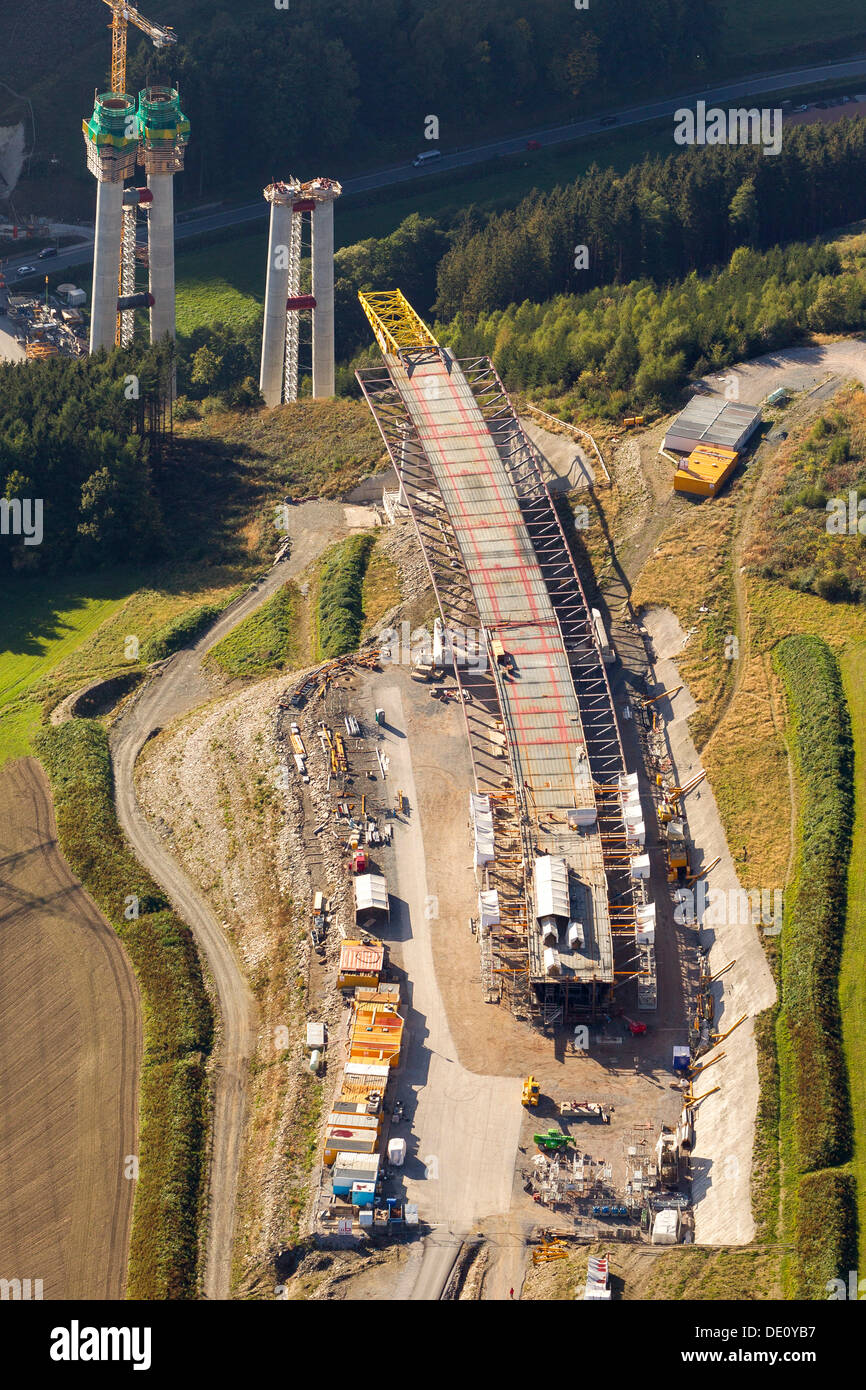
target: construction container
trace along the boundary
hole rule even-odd
[[[700,496],[714,496],[719,492],[736,467],[739,457],[738,451],[715,445],[702,445],[691,452],[686,462],[674,473],[674,487],[677,492]]]
[[[356,920],[361,926],[367,928],[387,920],[389,916],[389,897],[387,883],[382,875],[370,873],[356,875],[354,882],[354,889]]]
[[[547,977],[558,977],[561,973],[561,966],[558,952],[553,946],[547,946],[544,951],[544,972]]]
[[[366,1060],[387,1064],[392,1067],[398,1066],[404,1022],[393,1006],[356,1002],[349,1028],[349,1052],[351,1061],[358,1062]]]
[[[325,1026],[323,1022],[312,1021],[307,1023],[306,1028],[306,1048],[324,1050],[325,1042]]]
[[[386,1064],[376,1064],[347,1061],[337,1094],[332,1104],[332,1111],[336,1113],[358,1113],[359,1107],[368,1114],[379,1113],[383,1096],[390,1076],[390,1067]],[[375,1103],[371,1099],[374,1095],[378,1098]]]
[[[375,1201],[375,1182],[354,1182],[351,1189],[352,1205],[363,1210],[372,1208]],[[372,1219],[372,1209],[370,1215]]]
[[[361,987],[376,988],[384,963],[385,946],[380,942],[366,943],[356,939],[347,939],[341,943],[336,987],[341,990]]]
[[[381,1123],[379,1117],[364,1114],[346,1115],[332,1112],[325,1133],[323,1160],[328,1167],[334,1163],[339,1153],[374,1154],[379,1147]]]
[[[369,1184],[373,1189],[378,1178],[380,1161],[379,1153],[367,1154],[340,1151],[336,1156],[332,1171],[332,1188],[336,1196],[350,1196],[355,1184]]]

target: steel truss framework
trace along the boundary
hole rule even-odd
[[[285,402],[295,402],[298,398],[298,375],[300,328],[300,310],[287,308],[284,365],[284,385],[283,396]],[[293,210],[290,225],[290,236],[288,252],[288,299],[297,298],[300,293],[303,213]]]
[[[459,361],[514,490],[556,617],[580,709],[593,780],[614,942],[634,956],[635,899],[619,781],[625,762],[608,679],[595,638],[590,610],[559,518],[543,478],[540,458],[520,425],[504,387],[489,357]],[[577,987],[566,980],[547,980],[531,967],[529,947],[533,803],[532,788],[519,783],[509,742],[501,735],[506,727],[500,675],[494,663],[482,672],[456,666],[477,790],[492,797],[497,858],[486,869],[486,886],[498,889],[502,921],[493,932],[493,961],[487,960],[484,971],[488,999],[494,991],[489,976],[499,977],[498,995],[518,1013],[549,1024],[559,1017],[593,1016],[609,997],[604,986]],[[431,465],[387,367],[358,370],[357,377],[382,434],[415,525],[444,625],[479,632],[481,625],[467,570]],[[408,372],[437,354],[447,367],[454,359],[436,344],[403,348],[399,355]]]
[[[136,293],[136,282],[137,206],[125,206],[123,210],[122,225],[121,258],[119,277],[119,295],[126,297]],[[118,313],[115,343],[119,346],[128,347],[133,344],[135,324],[135,309],[127,309]]]

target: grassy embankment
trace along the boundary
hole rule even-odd
[[[227,677],[259,679],[284,670],[299,669],[314,660],[310,590],[316,589],[318,632],[326,635],[317,639],[318,658],[342,654],[357,647],[360,638],[384,613],[402,600],[398,570],[382,551],[374,536],[359,536],[337,545],[314,569],[314,584],[291,581],[207,654]],[[360,607],[357,597],[360,582]]]
[[[845,692],[848,702],[854,739],[854,763],[853,784],[855,803],[854,831],[848,874],[846,923],[839,978],[839,996],[842,1019],[842,1035],[850,1089],[854,1144],[852,1171],[856,1182],[859,1219],[859,1259],[852,1267],[864,1269],[866,1260],[866,642],[853,645],[844,653],[841,663]],[[840,1271],[840,1277],[847,1277],[845,1271]]]
[[[786,924],[782,940],[764,939],[781,993],[781,1005],[756,1020],[760,1087],[752,1177],[753,1206],[760,1240],[787,1239],[796,1249],[786,1268],[787,1287],[801,1290],[800,1296],[823,1298],[826,1279],[841,1276],[834,1263],[847,1258],[856,1223],[848,1168],[815,1168],[832,1153],[845,1153],[837,1120],[825,1117],[844,1096],[845,1070],[831,1018],[820,1035],[835,1052],[835,1079],[830,1091],[814,1085],[801,1109],[812,1107],[818,1129],[836,1146],[820,1153],[796,1128],[792,1088],[803,1071],[792,1037],[817,1059],[826,1055],[804,1042],[798,1016],[792,1036],[787,1010],[803,995],[833,1011],[840,941],[838,911],[845,897],[839,862],[811,863],[816,847],[815,813],[804,811],[805,798],[823,795],[817,763],[822,739],[808,740],[798,786],[789,786],[785,733],[787,700],[773,657],[784,640],[822,640],[842,664],[852,708],[855,755],[863,764],[866,727],[857,694],[866,630],[865,605],[822,599],[820,592],[840,592],[838,580],[828,589],[823,577],[845,575],[849,593],[863,577],[861,539],[827,533],[823,498],[862,486],[866,443],[866,401],[861,390],[845,389],[832,405],[791,412],[789,440],[713,502],[683,511],[641,577],[634,600],[673,607],[684,627],[696,629],[678,664],[700,702],[693,729],[719,805],[729,843],[748,845],[748,860],[737,869],[745,887],[786,886]],[[854,1172],[858,1178],[861,1232],[866,1211],[866,1099],[861,1084],[864,1002],[862,869],[866,816],[859,785],[846,932],[839,980],[844,1050],[854,1107]],[[806,930],[798,888],[808,852],[810,888],[818,892],[818,872],[836,874],[830,893],[837,924],[824,920],[825,941],[803,948],[799,934]],[[730,545],[746,508],[753,509],[741,588],[747,632],[739,632]],[[748,642],[748,653],[734,663],[727,661],[719,632],[708,635],[717,612],[724,617],[723,627]],[[818,716],[824,726],[846,703],[837,683]],[[791,790],[798,803],[798,824],[791,820]],[[822,409],[828,424],[815,426]],[[782,1188],[785,1224],[779,1221]],[[804,894],[806,913],[816,907]]]
[[[285,668],[302,664],[298,627],[303,599],[298,587],[290,581],[208,652],[208,658],[230,677],[261,678]]]
[[[170,908],[161,890],[131,854],[116,822],[112,774],[106,733],[96,721],[77,720],[40,732],[34,744],[51,780],[60,844],[66,860],[117,932],[132,962],[142,994],[144,1017],[144,1050],[140,1091],[139,1174],[134,1205],[127,1288],[129,1299],[194,1299],[197,1291],[199,1231],[205,1180],[205,1141],[207,1130],[207,1088],[205,1064],[211,1046],[213,1022],[191,933]],[[138,898],[139,917],[128,921],[125,914],[133,897]]]
[[[776,1030],[780,1093],[779,1117],[783,1235],[792,1252],[785,1262],[785,1288],[790,1298],[826,1299],[826,1284],[856,1266],[856,1189],[849,1165],[853,1146],[847,1070],[843,1049],[839,993],[839,970],[846,917],[846,894],[854,810],[852,737],[848,710],[837,660],[824,641],[815,635],[786,637],[774,650],[774,665],[784,681],[788,703],[788,740],[798,788],[797,851],[793,878],[787,889],[781,944],[781,989]]]
[[[354,650],[358,647],[364,619],[363,596],[365,575],[374,539],[372,535],[352,536],[327,551],[319,564],[316,600],[316,654],[319,659],[332,658]]]
[[[611,1286],[614,1299],[652,1301],[698,1300],[703,1301],[733,1300],[740,1301],[772,1299],[780,1297],[777,1251],[771,1246],[703,1248],[694,1246],[673,1248],[619,1245],[612,1252],[603,1244],[575,1249],[566,1259],[528,1269],[521,1293],[521,1301],[571,1301],[582,1295],[589,1255],[611,1254]]]

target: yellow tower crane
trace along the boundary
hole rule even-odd
[[[137,9],[121,0],[104,0],[112,12],[112,46],[111,91],[116,94],[124,94],[126,89],[127,43],[127,27],[130,22],[149,37],[156,48],[164,48],[177,43],[177,37],[172,28],[156,24],[144,17]],[[131,265],[135,249],[135,233],[136,217],[135,208],[125,209],[122,237],[127,261]],[[124,294],[124,255],[122,250],[118,282],[118,297]],[[118,312],[115,339],[117,347],[122,344],[122,315]]]
[[[149,37],[156,48],[166,47],[177,43],[177,37],[172,27],[158,25],[145,18],[137,9],[121,0],[104,0],[112,12],[112,54],[111,89],[113,93],[120,94],[125,93],[126,81],[127,39],[127,26],[130,22]]]

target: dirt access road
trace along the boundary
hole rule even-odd
[[[3,830],[0,842],[0,1210],[0,1278],[42,1279],[44,1299],[123,1299],[135,1183],[124,1174],[125,1156],[137,1154],[139,1073],[141,1060],[142,1019],[136,978],[119,939],[72,874],[58,849],[50,788],[37,760],[23,759],[4,766],[0,794]]]
[[[407,975],[410,1003],[407,1020],[410,1042],[398,1083],[402,1097],[411,1092],[412,1148],[404,1169],[407,1201],[418,1203],[432,1232],[426,1239],[420,1268],[406,1270],[415,1279],[403,1296],[415,1300],[438,1299],[463,1239],[481,1218],[509,1211],[521,1120],[519,1077],[484,1075],[469,1071],[460,1063],[438,981],[431,938],[431,905],[423,834],[401,690],[389,671],[371,683],[371,695],[387,715],[381,751],[389,760],[388,781],[401,789],[410,814],[396,827],[397,852],[390,882],[391,918],[383,939],[399,944],[400,962]],[[453,821],[465,842],[464,859],[470,854],[458,806],[453,806]]]
[[[209,1227],[203,1294],[210,1299],[227,1299],[230,1294],[232,1248],[238,1180],[246,1115],[248,1067],[255,1047],[257,1022],[254,1000],[233,949],[215,913],[144,818],[138,803],[134,781],[135,760],[149,735],[219,693],[201,665],[204,654],[288,581],[303,571],[327,545],[346,534],[348,528],[371,524],[372,514],[332,503],[314,502],[289,509],[290,557],[274,565],[265,579],[234,602],[197,644],[174,655],[160,675],[147,682],[111,734],[118,819],[135,853],[165,891],[178,912],[191,928],[215,989],[220,1017],[217,1068],[214,1078],[210,1171]]]

